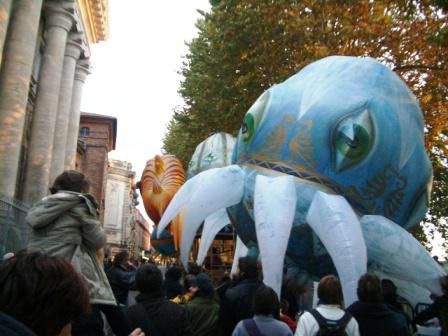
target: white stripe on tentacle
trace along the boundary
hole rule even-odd
[[[188,265],[188,255],[196,233],[205,218],[219,209],[230,207],[240,202],[243,194],[244,186],[244,172],[238,165],[232,165],[222,168],[217,168],[208,170],[201,173],[188,180],[177,192],[167,208],[160,221],[158,227],[158,233],[160,233],[183,208],[185,212],[183,224],[181,247],[181,261],[186,269]]]
[[[296,206],[296,192],[293,176],[269,177],[261,175],[256,176],[254,203],[254,210],[256,234],[259,248],[263,271],[263,280],[266,285],[272,287],[275,292],[280,296],[284,259],[294,219]]]
[[[210,215],[205,219],[202,231],[200,245],[198,254],[197,259],[197,264],[202,265],[209,249],[212,244],[215,237],[226,225],[230,224],[230,220],[228,216],[225,207],[215,212]]]
[[[433,293],[442,294],[439,282],[439,278],[446,274],[438,263],[433,259],[423,246],[408,232],[397,224],[382,216],[374,215],[367,215],[362,217],[361,222],[363,233],[366,238],[369,262],[373,262],[375,267],[386,275],[390,275],[390,277],[403,280],[408,281],[426,289]]]
[[[349,204],[342,196],[331,195],[318,191],[314,197],[307,215],[307,222],[326,248],[336,268],[343,289],[344,301],[346,307],[357,300],[357,284],[359,277],[365,273],[367,268],[367,256],[366,247],[360,224],[358,218]]]
[[[239,266],[239,258],[247,255],[248,249],[239,237],[237,236],[236,246],[235,249],[233,259],[232,266],[230,274],[232,275],[236,275],[238,266]]]

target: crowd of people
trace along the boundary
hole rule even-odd
[[[104,259],[105,235],[97,219],[97,207],[94,199],[87,194],[88,184],[83,174],[75,171],[66,171],[57,178],[51,190],[52,194],[36,204],[29,212],[26,220],[33,227],[28,249],[14,254],[8,253],[0,264],[0,335],[11,336],[64,336],[68,335],[97,336],[107,335],[128,336],[174,336],[178,335],[213,336],[293,336],[335,335],[364,336],[401,336],[414,334],[416,325],[437,317],[444,335],[448,335],[448,275],[441,278],[442,296],[434,297],[434,303],[414,316],[398,298],[396,285],[389,279],[380,280],[376,275],[368,273],[359,278],[357,291],[358,301],[345,308],[341,285],[336,275],[327,275],[320,280],[317,289],[318,305],[313,309],[303,304],[303,300],[309,293],[298,280],[285,274],[280,298],[273,289],[263,284],[259,264],[254,257],[240,257],[238,273],[231,278],[227,275],[215,284],[205,269],[193,264],[186,274],[177,266],[170,267],[164,274],[156,264],[146,263],[137,267],[131,263],[127,251],[118,252],[111,263]],[[129,302],[129,291],[138,291],[135,302]]]

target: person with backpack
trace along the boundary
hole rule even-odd
[[[358,322],[352,317],[350,313],[346,312],[341,308],[343,299],[341,284],[336,276],[332,275],[327,275],[320,280],[317,291],[319,302],[317,308],[302,314],[299,320],[295,336],[345,336],[360,336]]]
[[[262,285],[255,291],[253,301],[253,308],[254,314],[253,318],[243,320],[238,323],[233,331],[232,336],[292,336],[293,334],[287,324],[279,320],[280,306],[278,297],[275,291],[270,287]]]

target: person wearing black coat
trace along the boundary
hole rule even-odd
[[[396,313],[389,309],[386,305],[382,304],[382,292],[381,281],[376,275],[370,274],[366,274],[359,278],[357,292],[359,300],[350,305],[346,310],[353,315],[359,324],[360,336],[411,336],[405,321]]]
[[[231,335],[238,322],[242,320],[252,318],[254,314],[253,309],[253,299],[255,295],[255,291],[263,284],[258,278],[258,267],[256,258],[248,257],[243,257],[239,259],[239,272],[241,279],[234,287],[228,289],[222,297],[220,305],[219,318],[224,335]]]
[[[112,265],[107,272],[107,276],[111,286],[113,292],[117,302],[122,305],[128,305],[128,295],[129,291],[135,287],[135,280],[136,268],[130,263],[129,259],[129,255],[127,251],[121,251],[115,255]]]
[[[435,317],[439,319],[440,324],[442,328],[442,336],[448,336],[448,276],[444,276],[440,278],[440,282],[442,289],[443,295],[436,298],[434,302],[426,309],[421,312],[414,318],[413,323],[416,324],[422,324],[427,321]]]
[[[157,336],[164,336],[191,335],[191,333],[186,319],[184,307],[169,301],[164,297],[164,293],[162,289],[162,273],[155,265],[149,264],[144,264],[138,270],[136,276],[136,288],[140,293],[136,297],[137,304],[124,308],[124,313],[127,318],[128,322],[133,329],[140,328],[146,335]]]

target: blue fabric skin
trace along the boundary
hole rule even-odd
[[[426,214],[432,177],[432,167],[424,147],[424,125],[422,113],[416,99],[401,79],[387,67],[370,58],[331,56],[311,64],[284,82],[274,86],[262,94],[246,114],[239,132],[232,157],[232,163],[244,168],[246,174],[244,195],[241,203],[227,210],[238,234],[247,246],[256,245],[253,205],[255,178],[257,174],[274,176],[287,173],[296,177],[297,206],[293,228],[286,255],[301,269],[316,278],[336,271],[324,247],[305,222],[307,211],[317,190],[344,196],[359,215],[373,214],[383,216],[408,229],[417,225]]]

